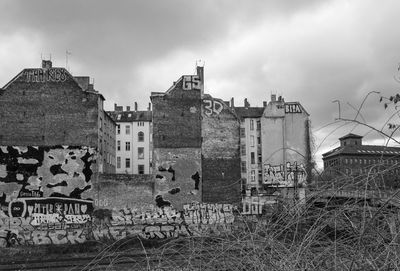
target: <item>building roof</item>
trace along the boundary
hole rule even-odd
[[[339,140],[343,140],[349,138],[362,138],[364,137],[351,133],[348,134],[340,138],[339,139]]]
[[[109,111],[107,112],[115,122],[129,122],[146,121],[151,122],[152,120],[152,111],[125,111],[121,112],[113,111]]]
[[[262,115],[264,111],[264,107],[234,107],[234,110],[238,117],[243,118],[260,118]]]
[[[324,159],[335,156],[342,155],[362,155],[381,156],[379,155],[388,156],[396,156],[400,155],[400,148],[396,147],[390,147],[371,145],[347,145],[349,146],[344,146],[336,148],[330,151],[323,154],[322,153],[323,159]]]

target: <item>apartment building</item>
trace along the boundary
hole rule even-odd
[[[114,111],[108,113],[117,124],[115,141],[116,147],[116,158],[115,162],[116,166],[116,173],[123,174],[151,174],[152,162],[152,113],[150,103],[147,111],[139,111],[137,107],[137,103],[135,103],[133,111],[129,105],[124,111],[122,106],[114,105]]]

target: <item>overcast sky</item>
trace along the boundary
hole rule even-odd
[[[183,74],[194,74],[196,59],[205,61],[205,91],[213,96],[227,100],[235,96],[235,106],[242,106],[246,96],[252,106],[262,106],[262,100],[270,100],[271,93],[282,95],[286,101],[300,101],[310,115],[315,139],[317,163],[321,154],[337,145],[337,138],[349,132],[364,135],[369,131],[349,124],[335,131],[343,122],[320,129],[338,117],[338,104],[331,101],[340,100],[342,117],[354,118],[363,99],[369,91],[380,91],[381,95],[371,94],[363,107],[358,119],[380,129],[388,117],[394,112],[392,107],[385,110],[379,100],[380,95],[388,96],[398,92],[400,85],[396,80],[400,58],[400,32],[398,28],[400,1],[347,0],[296,0],[265,1],[191,0],[102,1],[96,0],[74,1],[66,0],[31,1],[1,0],[0,5],[0,83],[2,87],[24,68],[41,66],[41,58],[52,58],[54,66],[66,67],[65,50],[72,52],[68,57],[70,72],[74,75],[87,75],[95,79],[95,88],[106,97],[106,110],[112,110],[114,102],[125,106],[138,102],[141,110],[146,109],[151,91],[164,91]],[[382,138],[374,131],[366,135],[367,144],[384,144]]]

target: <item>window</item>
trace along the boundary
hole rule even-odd
[[[261,121],[259,120],[257,120],[257,130],[261,130]]]
[[[118,123],[117,128],[117,133],[119,136],[120,132],[120,125]]]
[[[246,167],[246,163],[247,162],[243,161],[241,163],[241,172],[246,173],[247,171]]]
[[[139,122],[138,121],[137,126],[144,126],[144,122]]]
[[[121,142],[119,139],[117,142],[117,151],[120,151],[121,149]]]
[[[245,136],[245,128],[240,128],[240,137],[244,138]]]
[[[258,153],[258,163],[261,164],[262,162],[262,154],[260,153]]]
[[[254,129],[254,120],[250,120],[250,130],[253,131]]]
[[[144,133],[143,132],[139,132],[138,135],[138,142],[143,142],[144,140]]]
[[[102,130],[103,124],[102,119],[100,116],[100,123],[99,124],[101,132]],[[25,113],[24,112],[24,114],[25,114]]]
[[[254,146],[254,142],[255,144],[254,140],[254,136],[250,136],[250,143],[253,148]]]
[[[257,144],[260,145],[261,143],[261,137],[259,136],[257,136]]]
[[[241,155],[244,156],[246,155],[246,149],[245,145],[241,145]]]
[[[130,168],[130,158],[126,158],[125,161],[125,166],[126,168]]]
[[[262,170],[259,170],[258,173],[258,180],[260,184],[262,181]]]
[[[143,147],[139,147],[138,150],[138,159],[144,159],[144,148]]]
[[[144,165],[138,165],[138,174],[144,174]]]
[[[121,157],[117,157],[117,168],[121,168]]]
[[[255,182],[255,170],[251,170],[251,182]]]
[[[126,142],[126,151],[130,151],[130,142]]]
[[[253,152],[251,152],[251,164],[255,164],[255,153]]]
[[[125,131],[127,136],[128,135],[130,134],[130,125],[126,125],[125,129],[126,127],[126,131]]]

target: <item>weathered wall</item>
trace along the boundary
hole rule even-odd
[[[151,99],[153,106],[153,143],[154,148],[201,148],[201,100],[200,85],[191,82],[199,82],[198,76],[194,75],[192,76],[184,76],[168,91],[159,95],[152,95]]]
[[[138,175],[116,174],[100,174],[97,181],[93,185],[93,189],[89,191],[89,195],[93,200],[94,208],[118,209],[129,208],[139,210],[147,209],[155,206],[154,195],[154,180],[152,175]]]
[[[307,157],[310,149],[310,145],[308,131],[308,115],[299,103],[285,103],[281,101],[269,103],[261,119],[262,129],[262,146],[263,168],[263,183],[273,185],[284,187],[291,187],[297,182],[298,184],[305,183],[308,177],[307,168],[309,162]]]
[[[202,152],[203,192],[202,202],[223,203],[236,203],[240,201],[240,181],[241,177],[240,166],[240,152],[239,154],[240,142],[239,132],[240,124],[238,118],[226,104],[222,100],[213,98],[209,95],[205,95],[203,99],[202,114]]]
[[[0,145],[44,146],[67,145],[97,147],[98,114],[98,105],[99,95],[95,93],[84,92],[65,68],[51,68],[49,69],[25,69],[4,87],[4,93],[0,95]]]
[[[30,146],[26,147],[8,146],[0,146],[0,189],[1,195],[0,202],[3,211],[7,210],[8,204],[13,200],[19,198],[34,198],[63,197],[80,199],[85,197],[85,191],[92,189],[92,181],[95,177],[96,167],[94,163],[96,156],[96,152],[93,148],[64,146],[65,147],[38,147]]]
[[[105,241],[110,240],[118,240],[128,237],[140,237],[146,239],[159,239],[183,236],[199,236],[207,234],[217,234],[229,232],[235,219],[232,205],[214,204],[185,204],[182,211],[178,211],[170,207],[156,208],[140,211],[128,208],[118,210],[98,209],[93,212],[83,200],[73,203],[58,204],[55,200],[55,206],[60,206],[61,213],[71,219],[71,223],[42,221],[34,224],[35,219],[30,216],[22,217],[12,217],[4,216],[0,217],[0,247],[5,247],[12,237],[18,245],[71,244],[82,243],[89,240]],[[61,209],[65,206],[70,209]],[[48,201],[45,206],[49,206]]]
[[[202,188],[201,183],[201,178],[202,174],[201,167],[201,152],[199,148],[173,148],[169,149],[154,149],[153,156],[155,186],[154,197],[154,203],[159,207],[171,205],[179,210],[182,210],[184,204],[196,201],[201,201]]]

